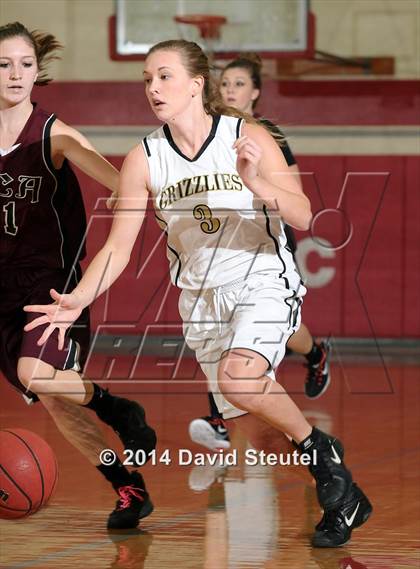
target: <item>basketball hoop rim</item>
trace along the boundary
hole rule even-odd
[[[227,18],[223,16],[219,15],[209,14],[186,14],[184,15],[175,15],[174,18],[176,22],[180,23],[198,25],[202,24],[219,25],[219,26],[224,24],[227,22]]]
[[[212,14],[186,14],[182,15],[174,15],[174,21],[178,24],[194,25],[198,27],[201,38],[209,40],[219,39],[220,34],[220,27],[227,22],[227,18],[224,16]]]

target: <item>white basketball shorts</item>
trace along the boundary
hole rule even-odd
[[[218,368],[222,355],[229,349],[242,348],[254,351],[263,356],[267,362],[267,375],[275,381],[275,371],[284,356],[288,339],[300,327],[300,309],[306,289],[295,272],[291,280],[286,278],[274,272],[255,273],[249,276],[247,280],[236,281],[216,288],[199,291],[183,289],[179,302],[180,314],[183,320],[183,331],[187,345],[195,351],[197,359],[207,378],[209,388],[213,394],[219,410],[226,419],[239,416],[246,412],[231,405],[220,392],[217,379]]]

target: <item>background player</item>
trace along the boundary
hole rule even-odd
[[[110,481],[120,497],[108,521],[108,527],[135,527],[141,517],[149,514],[153,508],[141,475],[127,470],[119,460],[111,466],[99,465],[99,454],[107,445],[100,430],[86,408],[94,410],[99,418],[117,431],[126,447],[152,449],[155,445],[155,432],[146,424],[143,408],[135,402],[113,396],[98,386],[82,379],[79,373],[86,359],[89,345],[89,313],[85,310],[65,338],[53,334],[42,348],[37,344],[38,332],[23,332],[24,325],[31,320],[23,311],[23,304],[48,301],[50,285],[62,289],[75,286],[82,275],[77,261],[85,254],[83,242],[86,228],[84,207],[77,179],[69,165],[68,159],[90,176],[113,191],[117,190],[118,172],[112,165],[99,155],[86,138],[31,101],[33,85],[46,85],[49,81],[44,68],[61,46],[52,35],[39,32],[30,32],[21,24],[17,22],[0,27],[0,212],[1,216],[0,233],[0,368],[8,381],[24,394],[27,401],[41,401],[64,436]]]
[[[220,93],[225,104],[255,117],[272,133],[282,152],[290,171],[301,184],[297,162],[280,128],[269,120],[258,115],[255,111],[262,89],[262,80],[261,73],[262,61],[256,53],[245,53],[225,66],[220,78]],[[307,374],[305,385],[305,394],[310,398],[314,399],[320,397],[326,390],[330,382],[330,369],[329,364],[330,346],[329,342],[316,342],[303,322],[299,328],[289,339],[287,345],[288,349],[305,356],[306,360]],[[191,421],[189,431],[192,441],[211,449],[230,448],[229,432],[218,410],[211,392],[208,393],[209,401],[210,415]],[[287,240],[287,246],[292,253],[295,261],[296,241],[292,228],[285,223],[284,229]]]
[[[300,229],[307,229],[311,220],[310,204],[290,172],[282,154],[271,136],[249,116],[244,123],[242,113],[228,109],[221,102],[211,80],[207,57],[195,43],[172,39],[153,46],[146,59],[144,73],[147,97],[155,114],[164,124],[130,152],[122,168],[118,203],[111,232],[104,246],[90,264],[78,286],[69,294],[50,293],[59,304],[27,306],[26,311],[44,313],[26,326],[27,331],[48,324],[40,340],[42,344],[58,328],[61,338],[70,323],[79,317],[83,309],[114,282],[126,267],[146,211],[149,193],[153,196],[158,218],[168,234],[168,252],[173,282],[182,288],[179,306],[187,344],[195,350],[198,361],[206,374],[220,411],[224,417],[240,422],[242,429],[267,424],[295,440],[300,450],[309,454],[311,472],[316,482],[318,499],[326,514],[323,525],[315,533],[313,544],[320,547],[335,547],[348,541],[352,530],[365,522],[372,509],[367,499],[352,482],[351,474],[343,462],[343,448],[335,438],[311,427],[295,404],[274,378],[274,371],[284,355],[287,339],[299,327],[301,298],[305,292],[291,254],[285,247],[282,219]]]

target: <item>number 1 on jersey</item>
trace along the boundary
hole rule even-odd
[[[15,223],[15,201],[11,201],[3,206],[3,211],[5,215],[4,229],[7,234],[15,236],[18,231],[18,229]]]
[[[204,233],[210,234],[214,233],[218,231],[220,227],[220,221],[218,218],[214,218],[211,210],[208,206],[203,204],[198,204],[193,210],[194,218],[203,222],[199,224],[201,229]]]

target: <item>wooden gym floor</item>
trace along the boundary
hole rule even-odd
[[[363,527],[353,532],[351,543],[331,551],[310,548],[310,536],[320,516],[310,479],[298,469],[285,466],[244,465],[244,453],[248,443],[239,429],[232,429],[233,448],[238,450],[238,464],[227,469],[204,466],[183,466],[178,463],[178,449],[187,449],[196,454],[204,450],[189,441],[188,426],[190,419],[207,414],[207,400],[201,374],[191,381],[181,383],[169,380],[168,370],[157,358],[149,357],[142,362],[139,382],[123,381],[124,356],[113,369],[110,389],[117,394],[126,394],[142,402],[159,437],[158,455],[168,448],[173,464],[146,465],[142,470],[155,506],[155,513],[141,522],[141,531],[109,534],[105,526],[107,515],[113,508],[115,497],[104,480],[59,433],[41,404],[30,407],[2,380],[0,386],[2,405],[1,428],[20,427],[32,430],[44,437],[54,449],[59,462],[59,485],[48,506],[33,516],[19,521],[0,521],[1,550],[0,566],[10,569],[35,567],[43,568],[222,569],[335,569],[413,569],[420,566],[419,546],[420,522],[420,367],[413,358],[385,361],[380,358],[360,358],[348,353],[344,360],[335,350],[332,368],[332,383],[327,393],[318,400],[310,401],[302,395],[305,370],[297,358],[287,359],[277,375],[312,422],[340,437],[345,446],[347,464],[373,504],[374,514]],[[87,370],[96,379],[105,371],[107,355],[96,354]],[[195,363],[187,358],[183,363],[185,377],[194,377]],[[113,433],[107,436],[111,445],[119,444]]]

